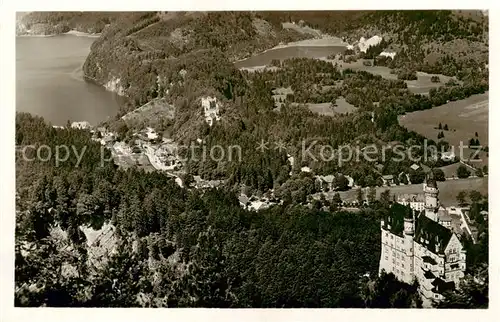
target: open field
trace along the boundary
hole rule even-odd
[[[445,166],[438,168],[440,169],[444,172],[445,178],[457,178],[457,169],[463,164],[459,162],[453,164]],[[468,167],[466,168],[470,171],[471,175],[475,175],[475,171],[472,169]]]
[[[322,39],[311,39],[285,45],[281,45],[243,60],[237,61],[234,64],[235,67],[240,69],[245,68],[249,68],[257,66],[269,65],[273,59],[283,60],[291,58],[315,58],[317,59],[329,56],[329,55],[342,52],[345,50],[345,46],[338,45],[337,39],[333,38]]]
[[[484,177],[482,178],[469,178],[465,179],[449,180],[437,183],[439,190],[439,195],[440,203],[446,206],[456,205],[456,196],[460,190],[477,190],[483,195],[488,193],[488,177]],[[412,185],[406,185],[386,187],[376,187],[377,197],[379,199],[381,193],[387,189],[391,190],[391,194],[416,194],[423,193],[423,184],[414,184]],[[356,190],[350,190],[345,192],[339,192],[341,199],[347,201],[355,201],[357,194]],[[335,192],[329,192],[327,195],[327,199],[331,199]]]
[[[129,122],[140,122],[144,120],[156,120],[161,118],[165,118],[172,119],[175,117],[175,107],[167,103],[165,99],[155,99],[144,105],[122,116],[122,120]]]
[[[355,112],[357,108],[351,104],[347,102],[342,96],[336,100],[335,106],[332,106],[331,103],[307,103],[307,107],[314,113],[327,116],[333,116],[339,114],[350,113]],[[293,94],[293,90],[290,87],[286,88],[276,88],[273,92],[272,96],[275,101],[277,106],[276,110],[279,110],[283,103],[279,102],[280,98],[282,102],[284,102],[287,94]],[[296,102],[292,104],[297,104]]]
[[[477,132],[480,145],[484,146],[488,146],[488,103],[489,93],[474,95],[466,99],[449,103],[427,110],[413,112],[399,117],[399,123],[408,129],[416,132],[433,140],[437,140],[437,135],[442,130],[437,129],[439,123],[448,125],[449,131],[443,131],[445,140],[455,147],[455,153],[458,157],[460,152],[459,148],[461,140],[464,146],[468,146],[470,138],[475,138],[475,132]],[[473,163],[483,166],[487,164],[488,160],[488,156],[486,152],[480,152],[479,155],[482,161]],[[473,151],[469,149],[464,149],[463,157],[467,159]]]
[[[430,74],[422,72],[416,72],[418,80],[409,80],[405,81],[410,91],[416,94],[427,94],[431,88],[437,88],[443,85],[451,79],[453,79],[459,83],[461,83],[456,78],[439,74]],[[341,69],[351,69],[355,71],[365,71],[375,75],[379,75],[386,79],[396,80],[398,75],[390,73],[391,69],[384,66],[365,66],[363,63],[365,59],[360,59],[355,62],[346,63],[337,59],[326,59],[324,60],[329,61],[335,64],[336,62]],[[440,78],[440,82],[434,84],[431,80],[431,76],[437,76]]]
[[[410,91],[417,94],[428,94],[429,90],[433,88],[437,88],[442,86],[446,83],[453,78],[457,83],[461,83],[457,79],[447,76],[440,74],[430,74],[422,72],[416,72],[418,80],[405,81]],[[434,83],[430,80],[432,76],[438,76],[441,81],[437,83]]]
[[[309,109],[314,113],[327,116],[333,116],[337,114],[351,113],[357,110],[355,106],[345,101],[345,99],[341,97],[336,100],[335,106],[331,106],[331,103],[316,103],[318,104],[308,103],[307,105]]]

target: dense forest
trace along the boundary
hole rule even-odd
[[[285,152],[269,151],[258,155],[254,153],[255,143],[263,139],[286,142],[289,155],[297,154],[302,140],[319,140],[317,144],[327,144],[335,148],[358,140],[365,144],[399,141],[405,143],[423,142],[423,138],[408,132],[397,124],[397,116],[409,112],[426,109],[486,91],[488,87],[488,71],[478,69],[481,61],[457,59],[449,54],[431,63],[427,59],[422,45],[431,40],[448,42],[437,37],[446,31],[455,39],[480,36],[483,29],[468,28],[475,22],[444,11],[406,12],[351,12],[345,16],[355,19],[350,23],[340,19],[337,24],[328,15],[343,17],[342,13],[295,12],[163,13],[138,13],[121,16],[115,24],[111,24],[94,44],[84,67],[86,77],[101,84],[116,80],[130,102],[123,112],[144,104],[155,98],[165,98],[175,109],[175,119],[149,120],[159,132],[185,144],[204,138],[208,146],[240,145],[244,154],[242,163],[229,162],[190,162],[187,167],[190,174],[210,179],[228,178],[233,183],[243,183],[263,191],[281,184],[288,179],[289,167]],[[367,54],[372,56],[392,44],[406,42],[394,60],[385,62],[407,80],[418,70],[443,73],[460,79],[461,83],[448,83],[430,91],[428,96],[411,93],[403,80],[390,80],[364,72],[357,72],[319,60],[300,58],[272,62],[275,68],[253,73],[236,69],[231,62],[283,42],[302,39],[308,35],[282,28],[279,22],[303,20],[306,24],[334,34],[353,33],[362,23],[377,27],[385,18],[393,22],[386,27],[394,35],[406,30],[419,30],[417,38],[401,39],[390,37]],[[338,167],[334,162],[313,162],[308,164],[316,173],[343,172],[370,186],[380,184],[372,166],[363,162]],[[356,114],[327,117],[310,113],[306,103],[335,103],[338,98],[343,98],[358,109]],[[201,116],[199,98],[204,96],[214,96],[221,102],[223,117],[214,127],[208,127]],[[276,112],[273,91],[277,88],[290,88],[292,92],[281,103],[280,112]],[[398,174],[410,164],[388,164],[382,174]],[[371,112],[375,112],[375,123],[370,123]],[[430,144],[446,145],[444,139]],[[430,160],[428,166],[437,165]]]
[[[317,154],[322,144],[337,148],[344,145],[385,145],[390,142],[422,146],[425,138],[398,125],[398,115],[430,108],[488,91],[488,72],[482,68],[484,61],[445,55],[431,62],[423,46],[429,42],[480,41],[487,27],[470,18],[455,15],[452,11],[354,12],[204,12],[188,13],[150,12],[97,14],[83,26],[84,13],[35,13],[24,19],[33,24],[48,24],[64,28],[100,32],[83,67],[87,79],[102,85],[114,83],[129,102],[108,126],[129,142],[135,127],[153,126],[158,132],[186,145],[202,137],[207,147],[239,145],[243,154],[240,161],[187,160],[186,178],[199,174],[205,179],[226,179],[226,184],[217,189],[201,190],[180,187],[165,173],[119,169],[110,159],[110,151],[91,139],[90,132],[69,127],[56,129],[39,117],[21,113],[16,114],[16,146],[34,146],[26,151],[31,161],[37,147],[48,146],[52,152],[59,146],[73,147],[83,158],[71,152],[69,160],[59,163],[48,153],[29,162],[16,154],[16,306],[257,307],[420,307],[416,286],[399,283],[392,274],[377,274],[380,251],[380,219],[390,210],[390,196],[384,193],[378,201],[371,192],[370,205],[357,213],[338,211],[339,198],[310,201],[307,196],[318,191],[312,173],[301,173],[300,167],[308,165],[315,174],[349,174],[360,186],[381,186],[380,174],[398,175],[410,167],[410,161],[392,162],[390,152],[380,170],[366,160],[350,160],[343,163],[300,159],[301,142],[317,142],[311,154]],[[362,71],[354,71],[320,60],[301,58],[273,61],[273,68],[256,73],[235,69],[233,62],[285,42],[304,39],[312,36],[283,28],[281,22],[302,20],[308,26],[351,39],[359,39],[361,28],[384,34],[382,45],[369,51],[365,58],[372,59],[388,46],[405,43],[394,59],[375,59],[375,63],[393,68],[400,79],[390,80]],[[488,228],[478,213],[487,208],[487,200],[471,195],[471,216],[479,222],[479,243],[467,241],[469,275],[477,274],[488,263]],[[175,108],[175,118],[148,120],[134,125],[119,119],[124,113],[161,97]],[[412,78],[416,70],[455,76],[460,82],[448,82],[424,95],[412,94],[404,80]],[[272,190],[284,203],[256,212],[241,208],[237,198],[243,185],[259,194]],[[470,303],[483,303],[488,283],[479,285],[469,278],[465,288],[451,294],[442,307],[463,307]],[[355,107],[355,112],[330,116],[315,114],[308,107],[309,103],[334,103],[340,98]],[[208,127],[201,113],[200,97],[215,96],[221,106],[221,120]],[[262,140],[287,143],[284,152],[272,148],[257,154],[254,145]],[[279,88],[290,88],[279,109],[272,93]],[[413,184],[423,182],[425,174],[422,169],[408,173]],[[423,163],[432,168],[444,165],[441,160],[428,160]],[[102,243],[91,235],[105,236],[110,229],[113,237]],[[445,140],[426,142],[429,147],[449,145]],[[346,178],[338,175],[335,180],[346,186]],[[294,156],[297,161],[292,168],[287,157]]]
[[[194,161],[189,163],[188,170],[191,174],[213,179],[228,178],[235,183],[243,183],[263,191],[282,184],[288,177],[288,172],[298,170],[302,166],[309,166],[317,173],[330,173],[341,172],[352,177],[362,185],[380,185],[372,163],[365,160],[351,160],[343,165],[336,162],[316,160],[304,160],[304,164],[297,164],[295,169],[291,169],[285,153],[292,155],[302,161],[301,146],[303,142],[317,142],[312,151],[317,156],[322,145],[328,145],[336,149],[344,144],[361,145],[376,144],[381,146],[388,142],[400,142],[406,145],[423,144],[425,138],[409,131],[398,125],[398,115],[413,111],[427,109],[488,90],[487,84],[474,83],[461,85],[447,85],[431,90],[428,96],[411,93],[402,80],[390,80],[365,72],[343,71],[325,62],[312,59],[296,58],[283,61],[279,69],[253,73],[243,72],[241,78],[237,77],[227,80],[232,91],[228,93],[223,90],[218,94],[226,106],[224,119],[211,128],[202,125],[197,127],[201,131],[181,131],[181,127],[173,126],[174,138],[191,142],[200,137],[204,137],[208,148],[215,145],[225,146],[238,145],[242,148],[242,161],[206,162],[202,164]],[[325,116],[312,113],[303,102],[334,102],[339,96],[357,108],[357,112],[346,115]],[[287,143],[287,152],[271,150],[255,154],[255,143],[262,140]],[[394,163],[389,156],[384,163],[383,174],[399,174],[410,166],[410,159]],[[295,93],[286,97],[278,112],[274,109],[273,90],[279,88],[290,87]],[[428,146],[446,146],[446,141],[427,141]],[[429,167],[442,166],[437,160],[425,160]],[[189,121],[181,123],[184,128],[196,119],[195,114],[191,114]],[[167,128],[158,127],[160,133]],[[371,122],[371,112],[376,115]],[[416,154],[423,156],[423,149]]]
[[[119,16],[128,14],[124,12],[74,12],[66,11],[64,12],[31,12],[21,17],[20,21],[27,30],[33,30],[38,33],[47,35],[63,33],[72,30],[88,33],[99,33],[103,31],[107,25],[115,22]]]
[[[225,65],[280,44],[313,36],[282,28],[281,22],[302,20],[306,24],[332,35],[349,37],[356,35],[355,41],[359,39],[359,32],[384,35],[383,46],[393,44],[402,48],[391,63],[391,68],[425,71],[463,77],[472,73],[475,78],[484,78],[484,71],[478,71],[477,67],[488,61],[487,51],[474,59],[466,59],[473,57],[469,50],[480,51],[482,47],[474,43],[485,34],[484,24],[454,14],[450,11],[383,11],[339,12],[263,12],[155,13],[133,13],[118,16],[115,22],[105,29],[102,36],[95,43],[84,67],[85,76],[101,84],[119,79],[120,85],[134,107],[138,107],[157,95],[162,97],[168,85],[177,83],[172,77],[162,77],[171,74],[169,65],[190,56],[202,61],[207,58],[205,50],[220,51],[224,55],[218,54],[217,63]],[[445,50],[443,46],[457,40],[462,41],[460,47]],[[224,78],[230,77],[233,72],[223,73]],[[380,51],[386,48],[379,46],[373,50]],[[425,47],[431,40],[434,47]],[[213,87],[201,87],[204,92]],[[460,52],[466,55],[462,58],[457,57]],[[158,85],[157,76],[164,85]],[[444,35],[452,39],[440,39]],[[199,87],[195,85],[194,94]],[[197,79],[188,75],[191,80]]]
[[[416,291],[416,287],[397,282],[392,274],[377,276],[380,247],[380,219],[388,210],[391,201],[386,196],[359,213],[338,212],[332,207],[303,207],[295,197],[282,206],[275,206],[261,212],[251,212],[240,207],[235,192],[230,186],[203,192],[179,188],[171,178],[159,172],[146,173],[138,170],[120,170],[111,162],[101,163],[100,145],[91,140],[88,132],[75,129],[55,129],[38,117],[19,113],[16,118],[16,144],[20,146],[45,144],[53,149],[61,145],[80,147],[87,146],[87,152],[78,167],[74,157],[56,167],[49,161],[16,159],[17,180],[16,215],[16,306],[55,306],[226,307],[418,307],[420,303]],[[88,243],[85,231],[102,229],[106,224],[114,227],[114,239],[100,246],[110,248],[109,254],[97,259],[92,255],[100,245]],[[459,306],[461,300],[478,292],[461,293],[449,305]],[[482,266],[487,259],[477,257],[471,268]],[[478,286],[472,280],[471,289],[476,290]]]
[[[405,293],[406,298],[396,291],[403,286],[385,276],[378,283],[396,283],[395,289],[382,304],[366,298],[379,296],[375,285],[365,290],[367,275],[376,279],[378,265],[380,229],[377,212],[359,213],[333,213],[307,208],[295,203],[255,213],[241,209],[232,189],[209,190],[203,193],[179,188],[172,179],[158,172],[146,173],[134,170],[124,171],[118,169],[110,162],[101,166],[99,147],[85,131],[73,129],[54,129],[40,118],[18,113],[16,121],[16,144],[23,146],[32,144],[88,146],[88,153],[77,169],[73,158],[56,168],[50,162],[17,160],[16,281],[16,305],[83,306],[163,306],[254,307],[358,307],[384,305],[391,306],[412,305],[411,292]],[[86,228],[100,229],[105,223],[112,223],[119,237],[105,265],[94,265],[89,259],[92,251],[83,232]],[[55,233],[59,228],[68,233],[62,237]]]

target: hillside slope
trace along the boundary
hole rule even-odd
[[[311,37],[271,25],[267,21],[257,18],[255,14],[245,12],[205,13],[159,13],[152,12],[143,14],[132,14],[119,20],[103,33],[102,37],[95,42],[84,67],[85,75],[100,84],[109,86],[114,83],[111,89],[130,97],[136,107],[156,97],[166,95],[166,90],[179,80],[178,72],[183,69],[192,69],[197,77],[187,77],[196,82],[214,81],[210,77],[212,72],[221,72],[229,62],[275,46],[281,42],[289,42]],[[194,70],[191,65],[191,60],[199,66]],[[229,75],[234,71],[227,70]],[[214,68],[214,64],[219,66]]]
[[[127,13],[113,12],[31,12],[16,14],[16,35],[52,35],[64,33],[73,30],[93,34],[102,32],[106,26],[114,22],[120,16]]]

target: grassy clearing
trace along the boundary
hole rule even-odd
[[[442,182],[438,182],[439,194],[440,203],[447,206],[456,205],[456,195],[463,190],[476,190],[483,194],[488,194],[488,177],[484,177],[482,178],[469,178],[465,179],[449,180]],[[387,189],[389,189],[391,193],[396,195],[405,194],[416,194],[423,193],[423,184],[414,184],[412,185],[406,185],[386,187],[376,187],[377,197],[378,199],[381,193]],[[357,196],[357,190],[350,190],[345,192],[339,192],[341,199],[351,202],[356,200]],[[331,198],[334,193],[330,192],[327,198]]]
[[[427,94],[431,88],[437,88],[443,85],[451,79],[454,79],[457,83],[461,83],[456,78],[439,74],[430,74],[422,72],[417,72],[418,80],[405,81],[410,91],[417,94]],[[337,59],[327,60],[335,64],[336,62],[342,70],[349,69],[356,71],[365,71],[375,75],[379,75],[386,79],[396,80],[398,75],[390,73],[391,69],[384,66],[365,66],[363,63],[365,59],[360,59],[355,62],[346,63]],[[432,76],[438,76],[441,81],[437,83],[433,83],[431,80]]]
[[[357,109],[355,106],[347,102],[346,102],[344,98],[338,98],[334,106],[330,103],[316,103],[318,104],[308,103],[307,105],[310,110],[315,113],[322,115],[329,116],[333,116],[337,114],[352,113],[356,111]]]
[[[408,129],[416,132],[433,140],[437,140],[437,135],[441,130],[437,129],[439,123],[448,125],[449,131],[443,131],[444,135],[444,140],[450,143],[455,149],[455,154],[459,157],[459,148],[461,140],[464,146],[469,144],[470,138],[474,138],[477,131],[480,145],[484,146],[488,146],[488,106],[489,92],[482,94],[474,95],[466,99],[449,103],[427,110],[413,112],[399,117],[399,123]],[[488,164],[488,154],[481,151],[479,155],[482,161],[474,161],[474,165],[482,166]],[[468,159],[473,150],[469,149],[464,149],[463,157]]]
[[[175,116],[175,110],[174,106],[168,104],[165,99],[156,99],[138,108],[133,111],[128,113],[121,118],[127,122],[141,122],[144,120],[157,120],[163,118],[173,119]]]
[[[334,106],[330,103],[307,103],[307,107],[314,113],[327,116],[333,116],[338,114],[353,113],[358,109],[355,106],[349,103],[342,97],[337,99]],[[287,88],[276,88],[273,92],[272,96],[276,103],[277,109],[278,111],[285,100],[287,94],[293,94],[293,90],[289,87]],[[297,104],[296,102],[292,104]],[[281,102],[279,101],[281,98]]]
[[[444,173],[446,178],[456,178],[457,176],[457,169],[462,165],[460,162],[449,165],[438,168],[441,169]],[[471,173],[471,175],[475,175],[475,171],[468,167],[467,168]]]

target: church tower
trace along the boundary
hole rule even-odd
[[[426,181],[424,184],[425,206],[424,204],[425,211],[425,215],[432,220],[438,222],[438,216],[439,202],[438,197],[439,191],[437,187],[437,184],[431,173],[426,179]]]

